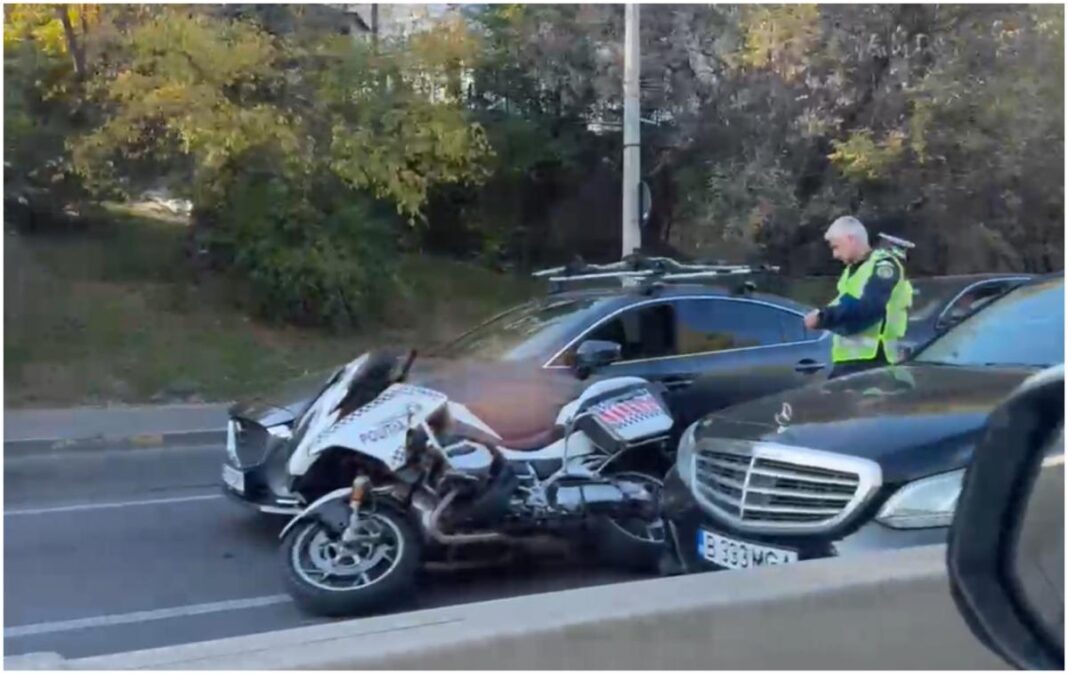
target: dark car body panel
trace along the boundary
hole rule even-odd
[[[884,482],[897,483],[966,465],[972,445],[994,406],[1035,370],[1027,368],[961,368],[930,365],[913,365],[882,368],[744,403],[710,415],[694,432],[699,446],[719,438],[759,440],[816,449],[876,460],[882,468]],[[785,403],[790,406],[792,415],[789,424],[781,427],[775,419]]]

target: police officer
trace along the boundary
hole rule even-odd
[[[833,332],[832,359],[834,363],[832,378],[900,361],[898,342],[904,335],[907,327],[907,310],[911,306],[912,288],[906,277],[903,251],[899,248],[871,249],[866,228],[856,217],[844,216],[834,221],[825,234],[834,258],[847,264],[837,284],[838,296],[830,305],[806,315],[804,324],[810,329],[824,329]]]

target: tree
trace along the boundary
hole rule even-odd
[[[664,63],[684,64],[682,83],[665,100],[677,118],[662,166],[674,174],[683,198],[676,209],[683,226],[674,229],[689,245],[721,245],[724,238],[792,265],[798,271],[819,269],[821,229],[834,215],[854,210],[880,230],[889,228],[920,241],[913,265],[929,272],[1008,268],[1040,270],[1058,266],[1063,228],[1062,154],[1047,151],[1063,145],[1062,9],[1053,7],[939,6],[801,6],[695,7],[660,24],[668,36]]]
[[[411,223],[420,222],[432,188],[483,180],[490,150],[480,125],[470,120],[457,99],[457,69],[463,66],[470,40],[460,27],[432,36],[421,36],[376,50],[329,30],[309,30],[303,23],[271,35],[258,22],[243,18],[221,18],[215,9],[168,8],[133,23],[122,35],[121,49],[91,83],[105,115],[100,125],[73,142],[75,162],[87,184],[99,194],[133,192],[185,166],[191,174],[186,186],[195,203],[196,234],[218,263],[234,267],[252,281],[264,310],[304,322],[350,324],[367,317],[392,277],[393,220],[382,211],[385,204]]]

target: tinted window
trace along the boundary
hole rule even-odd
[[[575,327],[576,322],[582,322],[584,314],[595,311],[595,307],[599,300],[550,299],[523,305],[498,317],[466,334],[442,349],[436,355],[448,358],[461,358],[479,360],[519,360],[544,356]]]
[[[624,312],[600,326],[584,337],[584,340],[603,340],[621,344],[623,361],[627,361],[675,355],[674,313],[670,304],[663,303],[644,306]],[[570,350],[565,359],[565,364],[569,363],[574,350]]]
[[[678,321],[678,351],[681,355],[778,344],[784,341],[797,341],[804,339],[803,327],[799,324],[789,329],[801,337],[787,339],[784,331],[789,328],[781,314],[787,313],[762,304],[743,301],[710,299],[706,300],[684,300],[677,303]]]
[[[945,305],[961,288],[960,282],[950,279],[928,278],[912,279],[914,291],[909,316],[910,322],[918,322],[933,319],[940,313]]]
[[[981,284],[968,289],[947,308],[940,320],[947,322],[957,322],[990,301],[999,296],[1009,289],[1011,284],[1005,281],[1000,281]]]
[[[778,316],[781,328],[782,339],[786,342],[798,342],[818,339],[820,335],[818,332],[808,330],[804,327],[803,316],[798,315],[790,312],[775,310]]]
[[[1017,289],[992,303],[986,308],[972,315],[946,333],[917,355],[916,361],[960,365],[1024,365],[1040,367],[1063,362],[1064,340],[1064,292],[1063,279]]]

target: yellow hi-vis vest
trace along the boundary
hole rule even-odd
[[[865,286],[873,273],[878,262],[888,258],[899,267],[899,277],[886,306],[884,320],[875,323],[861,332],[851,335],[833,335],[832,360],[836,363],[854,361],[871,360],[875,358],[881,342],[888,362],[895,363],[901,360],[897,342],[905,335],[908,324],[907,312],[912,303],[913,287],[906,278],[904,266],[895,254],[887,250],[878,249],[872,252],[867,259],[850,276],[849,267],[844,270],[837,284],[838,295],[832,305],[838,304],[845,295],[858,300],[862,297]]]

